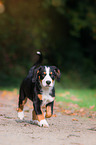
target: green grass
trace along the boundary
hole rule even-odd
[[[95,105],[94,109],[92,109],[96,111],[96,90],[88,89],[77,89],[79,90],[75,89],[64,89],[66,90],[62,89],[56,89],[56,100],[57,102],[62,101],[60,102],[65,102],[70,103],[68,102],[79,105],[80,107],[87,108],[91,108],[89,107]]]
[[[88,109],[92,106],[94,105],[95,107],[94,106],[93,111],[96,111],[96,90],[86,89],[82,90],[84,89],[76,90],[78,89],[60,89],[56,88],[56,102],[60,102],[69,103],[77,104],[79,107],[84,108],[88,108]],[[13,91],[15,88],[13,87],[8,88],[6,87],[0,87],[0,90],[4,91],[3,90]],[[19,90],[18,87],[17,90]]]
[[[71,78],[70,77],[69,79],[70,75],[69,76],[63,75],[61,79],[61,82],[59,83],[56,82],[56,101],[59,102],[59,101],[71,103],[79,105],[80,107],[91,108],[89,107],[95,105],[94,109],[92,109],[96,111],[96,89],[89,89],[89,86],[88,86],[84,83],[81,82],[79,78],[80,77],[73,78],[75,77]],[[19,89],[22,79],[21,77],[16,78],[4,75],[2,75],[2,77],[0,79],[0,90],[6,90],[13,91],[15,87],[16,88],[19,90]],[[72,96],[74,99],[74,95],[76,99],[77,97],[77,101],[73,99],[72,100]],[[93,83],[95,81],[94,79]]]

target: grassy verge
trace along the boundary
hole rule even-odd
[[[88,89],[92,87],[90,87],[86,85],[89,81],[86,82],[86,84],[81,82],[79,77],[75,75],[75,77],[71,77],[71,79],[69,74],[69,76],[63,75],[61,79],[61,82],[60,83],[56,83],[56,101],[59,102],[64,102],[76,104],[80,107],[90,108],[90,106],[94,106],[93,109],[94,110],[96,111],[96,89]],[[22,80],[22,77],[20,77],[16,78],[7,76],[3,74],[1,78],[0,79],[0,90],[6,90],[13,91],[15,87],[18,91]],[[94,83],[94,81],[92,81],[91,80],[91,84],[92,86],[92,82]]]
[[[71,104],[78,105],[78,107],[83,108],[88,108],[88,109],[92,107],[93,105],[93,109],[91,110],[96,111],[96,90],[86,89],[82,90],[84,89],[76,90],[78,89],[67,89],[63,90],[65,89],[56,88],[56,102],[73,103]],[[5,90],[10,91],[14,91],[15,87],[14,89],[14,87],[0,87],[0,90],[3,91]],[[17,90],[17,92],[19,92],[19,88],[16,88]],[[68,105],[67,107],[69,107]]]
[[[93,110],[96,111],[96,90],[86,89],[82,89],[78,90],[74,89],[65,89],[67,90],[61,89],[57,89],[56,92],[56,101],[59,102],[64,102],[76,104],[80,107],[89,108],[93,106]]]

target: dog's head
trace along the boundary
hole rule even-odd
[[[41,85],[44,87],[50,87],[54,86],[55,80],[55,78],[58,82],[60,79],[61,75],[60,71],[57,67],[53,66],[39,66],[41,67],[37,68],[33,79],[34,79],[34,81],[38,79],[39,80]]]

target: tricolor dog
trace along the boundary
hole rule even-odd
[[[45,118],[48,118],[52,116],[53,112],[53,108],[55,96],[55,88],[54,86],[55,82],[55,78],[58,82],[60,79],[61,74],[59,69],[55,66],[39,66],[42,60],[42,54],[39,52],[37,52],[37,55],[39,55],[39,59],[33,66],[30,70],[28,75],[27,76],[23,81],[20,88],[19,98],[18,109],[18,118],[22,120],[24,119],[24,105],[26,102],[28,97],[33,103],[34,109],[32,113],[32,122],[40,126],[44,126],[48,127],[49,126]],[[42,108],[42,106],[46,106],[46,112],[44,115]]]

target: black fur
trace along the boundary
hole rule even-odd
[[[42,54],[38,54],[39,56],[39,61],[37,61],[29,71],[29,73],[25,79],[23,81],[20,88],[19,97],[19,104],[18,102],[19,107],[20,107],[27,96],[32,102],[33,100],[34,111],[35,109],[36,115],[42,114],[41,108],[42,100],[41,101],[38,97],[38,94],[42,94],[42,88],[40,84],[40,80],[41,80],[45,77],[44,74],[45,76],[44,71],[44,66],[39,66],[38,68],[38,66],[42,60]],[[57,79],[58,82],[60,79],[61,74],[59,69],[58,68],[54,66],[50,66],[50,71],[51,69],[52,74],[50,74],[50,75],[52,79],[53,80]],[[51,106],[51,112],[53,115],[53,106],[54,102],[55,101],[51,102],[45,105],[47,106],[45,107],[50,106]],[[53,87],[52,91],[50,93],[51,96],[54,97],[55,97],[55,88]]]

